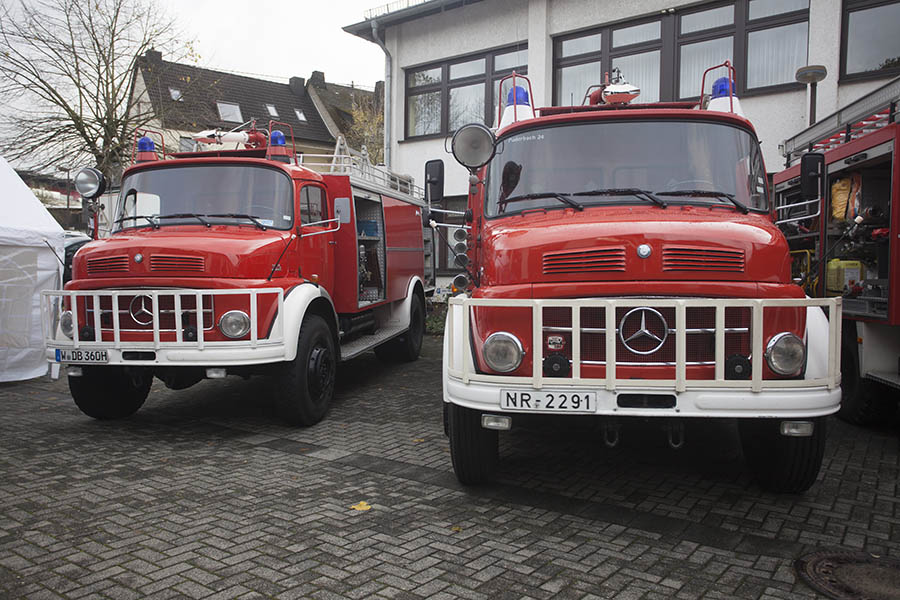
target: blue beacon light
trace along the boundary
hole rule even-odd
[[[720,77],[714,82],[712,87],[711,98],[729,97],[729,82],[727,77]],[[731,83],[731,89],[732,95],[734,95],[735,87],[733,80]]]
[[[520,86],[515,86],[509,90],[507,100],[507,105],[529,105],[528,93],[524,87]]]
[[[138,152],[155,152],[155,145],[153,141],[147,136],[142,136],[138,141],[137,148]]]
[[[285,136],[283,132],[279,130],[272,130],[270,137],[270,145],[275,146],[286,146],[286,140]]]

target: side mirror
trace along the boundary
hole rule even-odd
[[[821,197],[822,183],[824,179],[825,169],[825,158],[823,153],[806,153],[801,157],[800,170],[800,181],[801,195],[804,200],[813,200]]]
[[[425,162],[425,175],[424,179],[425,185],[425,198],[426,204],[438,203],[442,201],[444,196],[444,164],[442,159],[434,159]]]

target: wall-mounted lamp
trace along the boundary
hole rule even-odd
[[[809,125],[815,124],[816,119],[816,99],[817,83],[823,80],[827,75],[827,68],[823,65],[810,65],[798,68],[795,75],[796,82],[811,86],[810,87]]]

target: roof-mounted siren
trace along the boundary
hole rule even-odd
[[[605,75],[605,82],[591,93],[589,89],[589,104],[593,105],[602,104],[628,104],[640,95],[640,89],[636,86],[627,82],[622,75],[619,67],[612,70],[613,76],[611,80],[608,71]]]
[[[266,155],[266,159],[286,163],[291,163],[293,158],[286,145],[286,139],[284,133],[280,130],[271,130],[269,140],[269,144]]]
[[[136,162],[139,163],[149,162],[158,160],[158,156],[156,152],[155,144],[150,137],[146,136],[139,137],[137,144],[137,153]]]
[[[132,146],[131,160],[132,164],[156,161],[167,156],[165,145],[165,139],[161,132],[147,129],[139,129],[134,131]],[[157,144],[150,136],[152,133],[159,141]],[[161,154],[156,148],[161,147]]]
[[[709,68],[704,72],[701,84],[701,108],[703,105],[702,100],[705,93],[705,81],[706,75],[709,71],[723,67],[727,69],[728,75],[719,78],[714,81],[709,99],[706,105],[706,110],[721,112],[730,112],[743,117],[745,116],[741,108],[739,100],[735,93],[735,71],[729,60],[723,63]]]
[[[536,118],[535,112],[531,102],[533,95],[530,81],[527,77],[520,75],[513,71],[510,75],[501,79],[499,83],[498,123],[497,128],[501,129],[515,122]],[[504,82],[509,79],[513,80],[505,99],[503,93]]]

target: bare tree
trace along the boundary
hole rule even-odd
[[[374,94],[355,94],[353,100],[353,106],[351,114],[352,120],[352,125],[345,135],[348,143],[351,147],[359,149],[365,146],[371,161],[375,164],[383,163],[384,119],[383,112]]]
[[[0,101],[7,107],[0,119],[0,150],[8,159],[17,160],[32,168],[43,169],[64,162],[92,160],[108,176],[115,176],[131,149],[131,135],[154,115],[148,106],[141,110],[132,94],[136,62],[151,47],[171,49],[181,46],[181,55],[191,55],[190,44],[180,44],[174,21],[163,15],[153,0],[19,0],[18,4],[3,2],[0,9]]]

